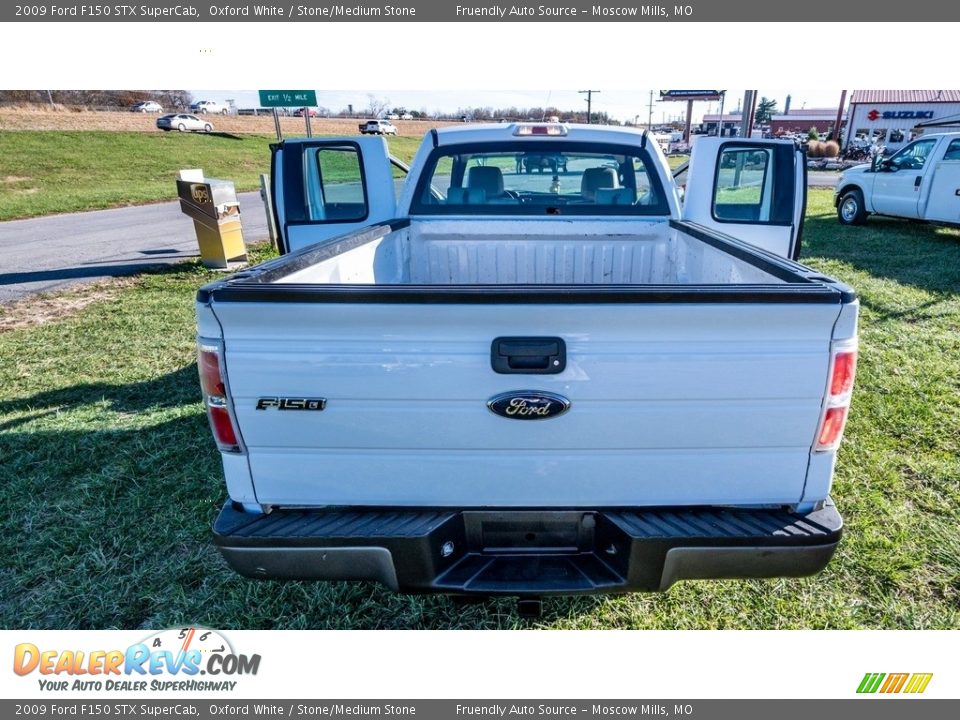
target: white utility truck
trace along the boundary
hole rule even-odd
[[[221,453],[229,498],[215,523],[214,540],[233,569],[254,578],[375,580],[402,592],[517,596],[534,605],[542,595],[666,589],[678,579],[811,575],[825,567],[841,536],[841,519],[828,494],[851,394],[856,356],[858,303],[852,289],[796,262],[805,203],[805,162],[791,141],[702,138],[693,149],[683,203],[661,149],[644,131],[533,122],[430,130],[403,183],[382,138],[296,139],[274,145],[271,178],[282,257],[209,284],[198,291],[199,368],[210,425]],[[556,158],[556,173],[525,173],[526,157]]]
[[[960,133],[947,133],[921,136],[887,158],[877,157],[872,163],[856,166],[847,170],[840,176],[835,193],[834,201],[840,223],[847,225],[863,224],[870,214],[884,215],[960,226]]]

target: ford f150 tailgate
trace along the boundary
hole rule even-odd
[[[223,331],[225,362],[233,409],[259,504],[285,506],[376,505],[427,507],[541,507],[715,504],[796,504],[801,501],[824,398],[833,328],[842,306],[836,302],[795,303],[417,304],[395,303],[216,302],[210,305]],[[497,372],[490,358],[494,341],[502,337],[560,339],[565,346],[565,368],[558,373]],[[553,417],[531,419],[495,414],[487,404],[502,393],[550,393],[569,403],[569,410]],[[273,399],[324,399],[313,411],[281,408]]]

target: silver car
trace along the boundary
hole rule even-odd
[[[162,106],[158,103],[154,101],[142,101],[131,107],[131,112],[150,113],[161,113],[163,110]]]
[[[181,113],[176,114],[169,114],[159,117],[156,122],[158,128],[165,131],[170,131],[175,129],[181,132],[194,131],[200,131],[209,133],[213,131],[213,125],[209,122],[191,114]]]

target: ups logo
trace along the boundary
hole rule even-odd
[[[194,201],[201,204],[210,202],[209,188],[205,185],[193,184],[195,185],[191,185],[191,195]]]

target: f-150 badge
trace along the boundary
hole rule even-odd
[[[563,397],[552,393],[528,391],[514,391],[500,394],[490,399],[487,404],[492,412],[505,418],[521,420],[536,420],[552,418],[561,415],[569,409],[570,401]]]
[[[325,409],[327,401],[325,398],[300,398],[278,397],[263,397],[258,399],[256,407],[257,410],[265,410],[269,408],[274,408],[282,410],[321,411]]]

